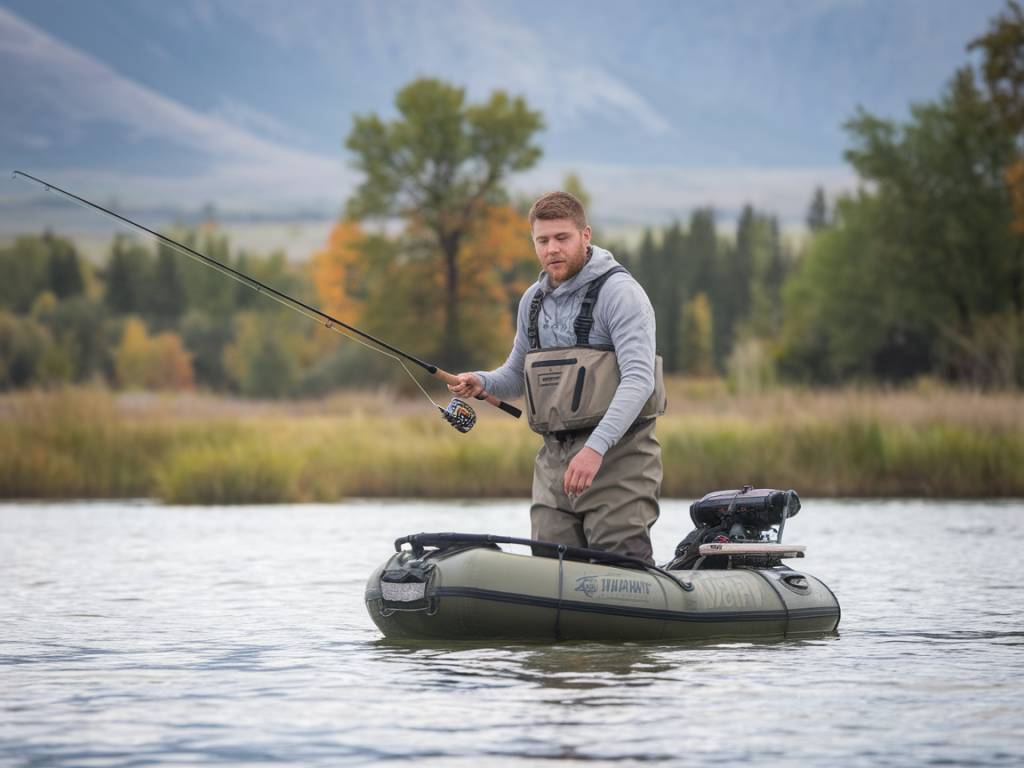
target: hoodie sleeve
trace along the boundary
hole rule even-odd
[[[594,313],[606,326],[615,349],[620,372],[620,384],[605,415],[587,440],[586,445],[602,455],[622,438],[627,429],[633,424],[655,387],[655,318],[653,308],[644,290],[631,276],[614,276],[604,285]]]
[[[530,303],[539,286],[535,284],[526,291],[521,299],[517,315],[517,330],[512,349],[505,363],[493,371],[479,371],[475,372],[481,379],[487,393],[503,400],[512,400],[522,396],[525,388],[524,381],[524,362],[529,346],[527,330]]]

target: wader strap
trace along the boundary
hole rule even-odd
[[[623,266],[616,266],[601,275],[590,283],[586,294],[581,304],[579,312],[574,323],[574,330],[576,334],[576,345],[581,346],[589,345],[590,333],[594,323],[593,314],[593,309],[601,289],[606,280],[613,275],[622,272],[628,272]]]
[[[538,289],[531,301],[529,309],[527,333],[528,337],[529,349],[534,350],[540,349],[538,326],[538,321],[540,309],[544,297],[544,293],[542,289]]]
[[[589,344],[590,332],[593,326],[593,309],[604,282],[613,275],[622,272],[628,272],[625,267],[617,265],[591,282],[586,293],[574,324],[574,330],[576,334],[576,345],[585,346]],[[541,305],[545,296],[543,289],[538,289],[531,300],[528,316],[527,333],[529,349],[534,350],[540,349],[538,323]]]

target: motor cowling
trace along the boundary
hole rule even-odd
[[[699,545],[719,541],[756,541],[761,539],[763,533],[782,523],[784,514],[786,519],[795,516],[801,507],[799,497],[795,491],[781,491],[773,489],[755,489],[750,486],[744,486],[740,489],[724,490],[711,492],[691,504],[690,515],[695,527],[677,546],[674,560],[666,567],[670,569],[684,569],[690,567],[699,557]]]
[[[742,489],[710,492],[690,506],[691,519],[696,528],[726,526],[730,527],[738,523],[746,529],[759,533],[781,523],[785,512],[787,519],[796,515],[800,508],[800,500],[795,491],[782,491],[771,489],[755,489],[745,485]],[[790,499],[788,512],[786,512],[787,494]]]

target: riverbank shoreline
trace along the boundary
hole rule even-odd
[[[199,394],[114,393],[103,389],[73,388],[60,390],[11,393],[0,396],[0,499],[150,499],[183,504],[326,502],[350,498],[520,498],[528,496],[538,439],[525,425],[479,403],[479,423],[470,434],[459,435],[419,401],[401,398],[392,392],[351,392],[316,401],[253,401]],[[749,484],[797,489],[803,496],[823,498],[1024,498],[1024,396],[931,387],[912,390],[772,390],[755,395],[734,395],[717,382],[674,381],[670,386],[670,412],[659,421],[657,433],[663,448],[665,498],[696,498],[709,490]]]

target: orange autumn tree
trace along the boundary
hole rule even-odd
[[[329,245],[315,256],[312,272],[317,293],[324,310],[344,321],[396,345],[425,360],[436,363],[444,358],[446,350],[445,274],[439,265],[433,240],[420,222],[411,221],[398,237],[365,234],[352,222],[341,222],[334,228]],[[458,250],[458,267],[462,276],[457,294],[460,306],[460,338],[474,361],[488,365],[502,362],[514,335],[516,309],[522,292],[536,277],[537,267],[524,214],[507,204],[484,207]]]
[[[365,252],[366,234],[358,222],[347,218],[337,222],[330,232],[327,244],[313,255],[309,267],[309,273],[317,298],[317,306],[326,313],[348,324],[358,326],[363,315],[366,296],[369,261]],[[306,364],[310,364],[329,355],[344,343],[340,337],[321,328],[315,333],[311,333],[300,357]]]
[[[967,48],[983,52],[979,70],[987,87],[991,102],[1005,127],[1015,135],[1018,151],[1016,159],[1005,168],[1004,177],[1008,187],[1013,213],[1013,231],[1024,235],[1024,10],[1016,0],[1009,0],[1004,11],[992,20],[988,31],[971,42]]]
[[[525,215],[510,205],[491,205],[483,211],[459,252],[462,281],[459,292],[463,315],[463,338],[482,366],[493,367],[503,362],[511,346],[515,332],[518,304],[523,293],[536,278],[539,269],[530,240],[530,230]]]
[[[439,363],[446,353],[445,273],[439,267],[434,241],[420,221],[410,221],[398,236],[368,233],[353,220],[337,222],[325,247],[314,255],[309,269],[320,308],[335,317],[395,345],[428,362]],[[515,314],[522,292],[534,281],[538,270],[524,213],[509,205],[493,205],[482,209],[459,249],[458,266],[462,276],[459,287],[461,341],[480,365],[497,365],[504,360],[515,332]],[[317,333],[312,340],[318,346],[315,354],[324,355],[346,343],[333,334]],[[402,383],[405,375],[400,368],[388,364],[378,369],[380,375]],[[375,368],[381,363],[374,357],[366,357],[366,364]]]
[[[144,323],[138,317],[131,317],[126,321],[121,341],[115,353],[116,375],[119,386],[129,389],[146,389],[167,390],[190,389],[194,386],[194,376],[191,356],[186,349],[180,336],[172,332],[163,332],[152,337],[148,335]]]
[[[348,324],[357,324],[363,309],[368,268],[367,260],[361,247],[366,240],[366,236],[358,222],[350,219],[343,219],[336,224],[330,234],[326,247],[314,254],[311,266],[314,285],[322,310]]]
[[[462,311],[461,298],[474,293],[463,286],[462,256],[486,209],[507,199],[505,186],[511,175],[533,167],[542,154],[535,137],[544,124],[540,113],[530,109],[524,99],[496,89],[485,102],[469,102],[464,89],[434,78],[420,78],[403,87],[396,96],[394,119],[386,120],[375,114],[357,115],[345,143],[364,178],[347,203],[349,213],[360,220],[405,221],[407,232],[426,246],[415,255],[435,262],[434,270],[443,277],[443,289],[434,300],[442,308],[444,319],[438,363],[450,368],[471,366],[482,359],[475,340],[464,338],[465,332],[479,330],[472,313]],[[475,262],[468,269],[479,269]]]
[[[526,214],[509,205],[493,206],[487,210],[468,247],[488,258],[493,271],[493,276],[500,287],[499,297],[508,311],[508,327],[515,329],[517,308],[522,294],[536,279],[540,269],[533,248]]]

